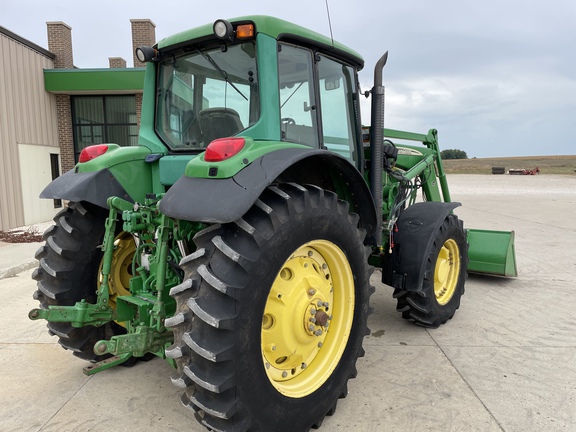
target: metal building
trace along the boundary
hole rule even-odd
[[[134,68],[126,68],[126,60],[116,57],[109,57],[110,69],[79,69],[73,66],[71,27],[62,22],[47,22],[49,49],[43,48],[0,26],[0,231],[50,220],[64,204],[58,200],[41,200],[38,195],[52,179],[73,168],[82,149],[89,145],[110,141],[122,145],[135,145],[137,140],[144,74],[143,64],[134,56]],[[155,25],[148,19],[131,20],[133,46],[152,45],[155,41]]]
[[[56,97],[44,90],[44,80],[43,69],[53,69],[55,55],[47,50],[12,33],[0,26],[0,58],[2,62],[2,70],[0,79],[0,230],[32,223],[49,220],[55,212],[54,203],[38,199],[39,192],[52,178],[52,171],[59,168],[59,148],[57,128]]]

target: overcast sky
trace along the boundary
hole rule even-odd
[[[388,63],[384,71],[387,98],[385,119],[386,127],[422,133],[433,127],[439,130],[440,144],[442,149],[461,148],[471,157],[576,154],[576,0],[408,0],[404,1],[360,0],[354,1],[328,0],[334,38],[361,53],[367,63],[359,78],[364,91],[371,89],[374,64],[384,51],[389,50]],[[155,23],[157,39],[222,18],[231,18],[253,14],[273,15],[330,36],[325,0],[253,1],[236,1],[124,0],[91,2],[63,0],[3,0],[0,25],[47,49],[46,21],[62,21],[71,26],[75,66],[82,68],[108,67],[108,57],[123,57],[132,66],[130,18],[149,18]],[[369,124],[369,103],[363,102],[363,124]]]

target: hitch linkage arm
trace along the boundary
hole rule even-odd
[[[102,264],[102,282],[97,292],[97,300],[95,304],[87,303],[84,299],[72,306],[50,306],[46,309],[32,309],[28,315],[31,320],[45,319],[50,322],[69,322],[74,327],[81,327],[89,325],[98,327],[110,321],[127,321],[133,318],[134,314],[127,310],[120,314],[109,306],[109,288],[108,283],[114,250],[115,233],[118,214],[133,208],[133,204],[118,197],[112,197],[107,200],[110,210],[106,223],[106,230],[101,248],[104,253]]]

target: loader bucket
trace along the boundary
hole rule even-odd
[[[514,245],[514,231],[500,231],[469,229],[467,231],[467,238],[469,245],[469,249],[468,253],[469,259],[468,272],[485,274],[508,277],[517,277],[517,272]]]

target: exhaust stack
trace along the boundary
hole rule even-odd
[[[382,246],[382,203],[383,199],[382,194],[383,158],[384,122],[384,101],[385,89],[382,84],[383,80],[383,68],[387,62],[388,54],[387,50],[376,64],[374,71],[374,85],[371,91],[372,98],[371,105],[371,130],[370,137],[371,157],[370,180],[371,190],[377,213],[377,222],[376,231],[374,239],[377,246]]]

